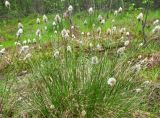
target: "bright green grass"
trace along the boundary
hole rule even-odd
[[[21,19],[21,21],[24,26],[24,32],[21,38],[20,39],[16,39],[16,35],[17,29],[18,20],[17,19],[13,19],[5,21],[6,20],[1,20],[1,22],[0,35],[6,39],[5,41],[0,43],[0,45],[4,45],[2,46],[7,47],[13,46],[14,42],[18,40],[20,41],[37,38],[35,35],[35,33],[38,28],[42,29],[42,40],[48,41],[49,40],[56,40],[57,36],[54,32],[52,27],[52,23],[54,20],[54,15],[48,15],[49,21],[47,24],[43,23],[43,21],[42,20],[40,25],[37,25],[36,22],[36,18],[38,18],[34,15],[32,15],[32,16],[24,18]],[[95,23],[97,29],[100,25],[105,33],[106,30],[114,25],[120,27],[118,28],[125,27],[132,33],[138,35],[138,32],[141,31],[141,24],[136,21],[136,17],[139,13],[138,11],[136,12],[130,12],[132,13],[127,12],[121,14],[116,17],[112,15],[107,19],[106,13],[100,12],[102,13],[97,12],[92,16],[88,16],[87,13],[78,13],[73,16],[73,24],[77,26],[78,26],[80,32],[89,32],[96,29],[93,29],[92,26],[87,26],[83,25],[84,20],[86,20],[89,22],[90,20]],[[155,20],[160,18],[160,12],[158,11],[150,11],[148,19],[150,19],[147,21],[151,22]],[[102,25],[97,22],[97,18],[99,14],[100,14],[105,17],[106,21],[107,22],[103,25]],[[68,28],[69,28],[69,25],[67,21],[63,22],[63,27]],[[63,28],[58,29],[57,28],[58,32],[59,35],[62,29]],[[45,25],[46,26],[48,27],[47,31],[44,30]],[[115,21],[115,23],[112,23],[113,18]],[[147,31],[150,31],[152,29],[147,29]],[[42,19],[42,16],[39,17]]]

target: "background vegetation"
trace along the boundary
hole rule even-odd
[[[11,1],[11,8],[9,17],[10,16],[20,16],[25,16],[31,14],[37,13],[41,14],[48,13],[62,13],[71,3],[73,6],[75,11],[88,10],[90,6],[91,6],[97,10],[101,10],[108,11],[117,9],[120,7],[122,7],[127,10],[129,7],[140,8],[144,7],[144,4],[145,0],[9,0],[10,3]],[[3,18],[7,17],[8,10],[4,5],[5,0],[1,0],[0,3],[0,17]],[[156,9],[160,8],[160,1],[158,0],[151,0],[152,2],[151,7],[152,9]]]

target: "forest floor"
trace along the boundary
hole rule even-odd
[[[56,15],[47,14],[48,20],[47,24],[41,20],[40,24],[35,23],[38,16],[32,15],[21,19],[21,23],[23,24],[23,34],[18,39],[16,36],[18,19],[0,20],[0,97],[0,115],[5,118],[11,117],[15,118],[20,117],[26,118],[30,117],[39,118],[85,118],[83,117],[92,118],[109,118],[159,118],[160,116],[160,32],[152,32],[156,26],[152,24],[158,19],[160,20],[160,11],[150,11],[149,14],[145,31],[148,43],[144,44],[142,32],[142,24],[136,19],[140,11],[120,13],[116,16],[110,14],[108,18],[106,13],[96,11],[93,15],[90,16],[86,13],[80,13],[74,14],[72,18],[73,24],[71,28],[68,20],[62,19],[61,23],[53,24]],[[105,20],[104,24],[99,21],[98,17],[100,13]],[[61,31],[65,28],[67,30],[68,36],[64,37]],[[37,29],[40,29],[40,37],[36,36]],[[159,26],[160,22],[156,25]]]

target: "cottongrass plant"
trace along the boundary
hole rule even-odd
[[[143,107],[144,97],[146,93],[144,88],[142,92],[138,89],[141,88],[141,84],[137,83],[136,82],[136,78],[131,71],[127,65],[120,60],[125,58],[123,57],[117,57],[111,58],[107,52],[101,56],[97,54],[93,55],[89,55],[82,51],[76,52],[74,48],[72,48],[72,53],[70,53],[71,48],[69,44],[68,44],[67,48],[69,52],[65,52],[65,50],[54,50],[54,56],[43,52],[48,52],[48,50],[44,50],[40,55],[32,55],[31,59],[27,60],[30,68],[30,75],[24,79],[29,82],[24,86],[28,86],[28,90],[23,90],[18,94],[17,99],[12,107],[16,106],[15,108],[17,112],[12,114],[14,116],[19,116],[48,117],[72,117],[70,118],[79,117],[96,117],[100,116],[107,117],[128,117],[132,115],[135,111],[141,107]],[[133,77],[131,78],[135,81],[130,81],[129,77]],[[115,78],[109,78],[113,76]]]

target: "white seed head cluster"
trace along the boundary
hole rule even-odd
[[[123,10],[121,6],[118,10],[119,13],[123,11]]]
[[[40,24],[40,18],[37,18],[36,21],[37,24]]]
[[[48,19],[46,15],[43,15],[43,20],[45,23],[48,22]]]
[[[157,27],[156,25],[152,31],[154,33],[160,33],[160,25],[157,25]]]
[[[63,29],[61,32],[62,37],[65,39],[66,39],[70,36],[69,35],[66,29]]]
[[[18,24],[18,29],[23,28],[23,25],[20,21]]]
[[[20,50],[20,54],[27,54],[29,50],[29,46],[27,45],[23,46],[22,46]]]
[[[5,2],[5,7],[9,8],[9,10],[11,5],[10,2],[7,0]]]
[[[127,47],[122,47],[117,50],[117,54],[121,55],[125,53],[124,52],[126,48]]]
[[[143,13],[141,13],[137,16],[137,20],[142,21],[143,21],[143,16],[144,18]]]
[[[118,15],[118,11],[116,9],[114,12],[115,17],[116,16]]]
[[[54,22],[60,23],[61,22],[61,18],[59,14],[56,15],[54,20],[56,21]]]
[[[93,14],[94,11],[92,7],[91,6],[88,10],[88,12],[90,15]]]
[[[98,62],[98,58],[99,57],[95,56],[91,58],[91,64],[95,65],[98,64],[99,60]]]
[[[116,84],[116,79],[112,77],[113,78],[109,78],[107,82],[109,86],[110,84],[111,88],[113,86]]]
[[[6,49],[4,48],[0,50],[0,57],[5,54]]]
[[[22,35],[23,31],[23,29],[22,28],[18,29],[18,30],[16,34],[17,38],[18,38]]]
[[[71,4],[68,8],[68,10],[71,14],[73,10],[73,6]]]
[[[37,29],[36,34],[36,36],[40,38],[41,36],[41,30],[39,29]]]
[[[153,24],[154,26],[159,25],[160,21],[158,19],[154,21]]]
[[[54,53],[54,57],[57,58],[59,57],[60,53],[57,49]]]

